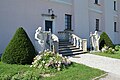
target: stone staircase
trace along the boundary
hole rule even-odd
[[[79,48],[77,48],[70,43],[71,42],[65,41],[60,41],[59,44],[59,53],[63,55],[64,56],[71,56],[80,54],[87,53],[82,51],[84,50],[80,50]]]

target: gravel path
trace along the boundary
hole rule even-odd
[[[120,59],[117,59],[105,57],[92,54],[79,54],[81,55],[77,55],[77,57],[70,57],[69,59],[74,62],[83,64],[88,66],[102,70],[109,73],[107,77],[104,79],[99,79],[101,80],[120,80]],[[118,79],[114,79],[116,78],[114,76],[117,76]],[[112,75],[113,73],[114,75]],[[113,79],[112,78],[113,76]],[[109,79],[110,78],[112,79]]]

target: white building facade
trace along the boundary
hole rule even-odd
[[[34,37],[35,31],[39,26],[41,26],[43,30],[49,30],[47,29],[51,28],[52,32],[58,36],[59,36],[58,32],[66,30],[68,30],[72,31],[81,38],[87,39],[88,41],[88,46],[89,44],[89,38],[90,32],[94,32],[96,30],[101,34],[102,32],[106,32],[109,36],[115,45],[116,44],[120,44],[120,19],[120,0],[0,0],[0,54],[2,53],[14,34],[17,28],[21,26],[25,29],[33,43],[33,45],[35,41]],[[51,14],[55,14],[54,19],[51,18]]]

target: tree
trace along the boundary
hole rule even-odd
[[[105,46],[105,45],[109,47],[112,47],[113,49],[114,46],[111,40],[108,35],[104,32],[100,35],[100,40],[99,41],[100,45],[100,49],[103,49],[101,48]]]
[[[6,48],[3,54],[1,59],[2,61],[2,62],[10,64],[31,64],[33,60],[34,56],[35,58],[36,52],[35,54],[35,49],[27,34],[23,28],[21,27],[19,28],[18,28],[15,34]]]

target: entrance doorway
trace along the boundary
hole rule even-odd
[[[53,27],[52,29],[53,25],[53,21],[45,20],[45,31],[49,31],[50,28],[51,30],[52,33],[53,31]]]

